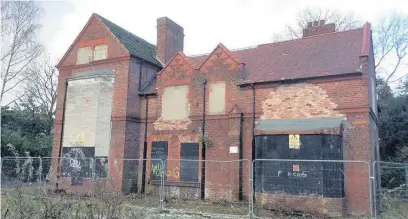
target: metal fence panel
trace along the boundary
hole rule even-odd
[[[3,157],[1,160],[1,188],[7,188],[19,186],[38,186],[41,181],[40,173],[39,171],[41,164],[41,157]]]
[[[373,172],[375,177],[374,182],[374,202],[375,200],[374,208],[375,206],[374,212],[375,216],[381,214],[391,218],[407,218],[408,216],[407,210],[408,206],[408,163],[401,163],[378,161],[373,162]]]
[[[163,165],[163,160],[157,159],[125,159],[121,160],[115,160],[116,164],[114,164],[116,173],[123,173],[122,178],[122,192],[127,195],[131,203],[135,205],[143,207],[156,208],[163,209],[163,189],[162,182],[163,174],[162,172],[164,164]],[[154,181],[150,178],[153,174],[155,176]],[[117,168],[118,164],[122,168]],[[150,168],[153,164],[154,169]],[[145,167],[145,170],[142,169]]]
[[[250,188],[249,184],[250,174],[250,164],[249,160],[233,160],[229,161],[207,160],[172,159],[164,161],[164,183],[165,207],[168,209],[181,209],[190,212],[204,212],[210,214],[221,214],[248,215],[250,207]],[[205,162],[205,181],[202,180],[203,166]]]
[[[382,162],[374,162],[373,169],[374,189],[374,196],[381,197],[372,205],[371,201],[370,165],[363,161],[319,160],[282,160],[278,159],[238,160],[221,161],[217,160],[193,160],[183,159],[175,160],[147,159],[108,159],[104,157],[89,158],[53,157],[40,158],[26,157],[2,157],[1,164],[2,190],[18,185],[25,188],[23,194],[42,200],[41,204],[58,201],[59,205],[71,206],[69,215],[74,213],[105,215],[113,211],[111,207],[116,205],[114,213],[124,218],[124,213],[131,215],[145,215],[153,209],[176,209],[180,212],[196,212],[212,214],[247,215],[251,216],[274,217],[277,209],[283,217],[301,212],[309,212],[314,214],[339,215],[350,213],[369,214],[371,205],[376,207],[375,211],[397,212],[403,205],[396,206],[394,201],[408,203],[407,181],[408,177],[408,164],[393,164]],[[205,163],[205,180],[203,180],[203,165]],[[376,209],[379,202],[383,208]],[[41,215],[43,207],[37,209]],[[382,178],[380,187],[378,176]],[[12,199],[17,203],[23,200]],[[397,218],[399,214],[391,214]]]
[[[274,212],[277,211],[284,215],[309,214],[336,216],[342,216],[346,214],[370,214],[371,208],[370,166],[367,162],[361,161],[327,160],[295,160],[273,159],[258,159],[253,161],[253,184],[254,194],[253,213],[258,216],[269,217],[277,217]]]

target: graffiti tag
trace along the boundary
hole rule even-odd
[[[75,159],[70,159],[70,167],[79,169],[80,167],[81,169],[80,161]]]
[[[287,176],[290,177],[306,178],[307,176],[307,175],[304,171],[302,172],[287,172]],[[283,171],[279,170],[277,173],[278,177],[280,177],[282,175]]]
[[[173,168],[172,170],[168,170],[166,174],[166,176],[171,177],[178,178],[180,176],[180,172],[178,167]]]
[[[162,165],[158,164],[152,164],[151,167],[151,172],[153,176],[161,176],[162,170],[162,168],[163,170]]]
[[[162,166],[163,165],[157,164],[152,164],[151,167],[151,172],[153,176],[158,176],[159,178],[164,170]],[[180,171],[178,167],[175,167],[175,168],[167,170],[164,174],[168,177],[180,178]]]

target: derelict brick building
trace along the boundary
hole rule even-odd
[[[337,33],[333,24],[326,24],[322,21],[312,23],[304,30],[303,38],[261,45],[240,50],[230,50],[220,43],[207,55],[187,56],[183,53],[184,31],[182,27],[166,17],[157,19],[157,46],[147,42],[97,14],[93,14],[83,29],[57,66],[60,72],[57,108],[54,130],[53,157],[96,158],[95,174],[100,178],[112,178],[116,187],[125,191],[147,189],[155,186],[156,176],[152,173],[156,163],[148,161],[144,171],[140,161],[131,164],[122,159],[168,159],[166,166],[166,192],[174,196],[199,197],[204,190],[205,198],[222,199],[248,199],[250,188],[248,178],[249,170],[248,165],[232,164],[222,171],[214,171],[209,164],[205,171],[205,189],[200,189],[203,174],[200,162],[183,161],[179,159],[208,160],[271,159],[354,160],[362,160],[370,163],[378,158],[378,139],[374,60],[370,24],[366,23],[362,28]],[[354,213],[367,213],[371,207],[367,180],[369,172],[354,173],[346,167],[321,164],[286,163],[283,168],[284,176],[276,173],[283,170],[265,163],[259,163],[254,169],[256,200],[266,206],[275,204],[267,200],[278,200],[289,205],[293,202],[298,206],[321,213],[340,211],[347,205],[347,211]],[[85,186],[90,183],[86,173],[78,179],[70,175],[67,160],[63,160],[59,171],[62,177],[73,178],[70,183]],[[316,175],[312,174],[315,169],[340,169],[342,173],[334,171],[321,171]],[[203,128],[206,144],[205,155],[201,144]],[[285,177],[284,181],[270,181],[267,176],[276,178]],[[282,193],[296,197],[289,200],[282,198]],[[294,144],[290,142],[291,137],[299,138]],[[302,185],[314,185],[302,188]],[[299,205],[307,202],[307,206]]]

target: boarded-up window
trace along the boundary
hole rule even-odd
[[[162,97],[162,114],[163,120],[188,120],[189,112],[188,100],[187,96],[188,92],[188,87],[186,86],[171,86],[173,87],[168,87],[164,88],[164,93]]]
[[[225,114],[225,88],[226,86],[224,82],[220,82],[218,83],[214,83],[210,84],[209,89],[210,89],[209,94],[209,114]]]
[[[83,47],[78,49],[77,60],[77,64],[85,64],[90,62],[91,60],[92,62],[92,51],[91,47]]]
[[[151,179],[154,180],[160,180],[161,178],[162,171],[166,172],[167,174],[167,162],[166,164],[165,162],[163,167],[163,162],[159,160],[167,160],[168,154],[168,142],[166,141],[158,141],[156,142],[152,142],[151,153],[151,170],[150,168],[151,175]]]
[[[94,55],[94,59],[93,59],[94,61],[99,60],[106,59],[107,57],[107,45],[105,44],[100,44],[102,45],[97,45],[95,46]]]
[[[181,143],[180,159],[180,179],[181,181],[194,182],[198,182],[198,166],[199,148],[197,143]]]

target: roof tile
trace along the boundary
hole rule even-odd
[[[357,72],[360,66],[359,59],[363,47],[364,49],[368,41],[364,38],[363,30],[370,27],[368,27],[339,32],[324,34],[298,39],[267,44],[260,45],[250,49],[231,51],[231,54],[239,58],[240,61],[246,64],[247,75],[243,83],[262,82],[315,77],[333,75],[338,75]],[[199,67],[209,55],[203,55],[202,56],[188,57]]]
[[[131,54],[132,55],[147,61],[158,66],[162,66],[162,64],[157,60],[156,55],[156,46],[135,35],[119,26],[103,17],[97,14],[96,15],[109,29]]]

